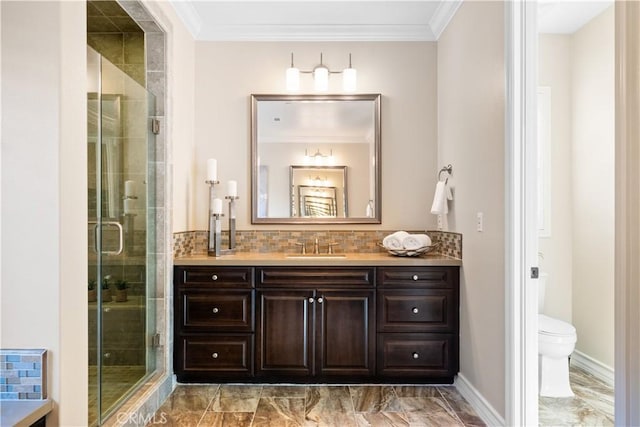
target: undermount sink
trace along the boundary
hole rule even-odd
[[[285,257],[291,259],[312,259],[316,258],[321,259],[342,259],[346,258],[346,254],[286,254]]]

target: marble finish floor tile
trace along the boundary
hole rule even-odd
[[[575,397],[561,398],[539,397],[539,425],[544,426],[614,426],[614,391],[612,387],[604,383],[588,373],[578,368],[570,367],[570,383]]]
[[[256,385],[223,384],[219,385],[179,385],[158,410],[154,419],[173,427],[250,427],[265,426],[282,427],[333,426],[337,427],[438,426],[484,426],[480,419],[453,386],[350,385]]]

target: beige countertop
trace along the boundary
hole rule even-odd
[[[304,255],[281,253],[237,253],[216,257],[204,255],[198,255],[175,258],[174,265],[179,266],[462,266],[462,260],[438,254],[413,257],[406,257],[394,256],[380,251],[379,253],[354,253],[327,255]]]
[[[0,426],[6,427],[11,426],[18,427],[29,426],[50,412],[53,408],[53,401],[49,399],[43,400],[4,400],[0,401]]]

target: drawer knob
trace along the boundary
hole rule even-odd
[[[413,275],[412,278],[415,282],[416,281],[419,279],[418,275]]]
[[[313,297],[309,297],[311,298],[308,298],[308,302],[312,304],[315,301]]]
[[[214,359],[217,359],[219,356],[217,352],[215,352],[212,354],[212,358]]]
[[[319,298],[317,299],[319,300],[317,300],[319,304],[322,304],[323,302],[323,298],[321,297]]]
[[[412,355],[413,359],[417,359],[419,358],[419,354],[416,352],[412,353]]]
[[[219,312],[219,309],[216,307],[215,306],[212,310],[213,313],[215,314]]]
[[[215,273],[213,276],[212,274],[212,280],[216,281],[217,279],[218,281],[218,277]]]
[[[412,313],[417,314],[419,311],[420,310],[416,307],[413,307],[412,309]]]

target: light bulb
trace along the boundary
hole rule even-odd
[[[357,74],[356,69],[352,68],[347,68],[343,70],[343,90],[346,92],[355,92],[357,85]]]
[[[314,89],[317,91],[323,92],[328,90],[328,85],[329,69],[322,65],[317,67],[313,70],[314,82]]]
[[[300,77],[299,68],[291,67],[286,70],[286,87],[287,91],[298,91],[300,84]]]

